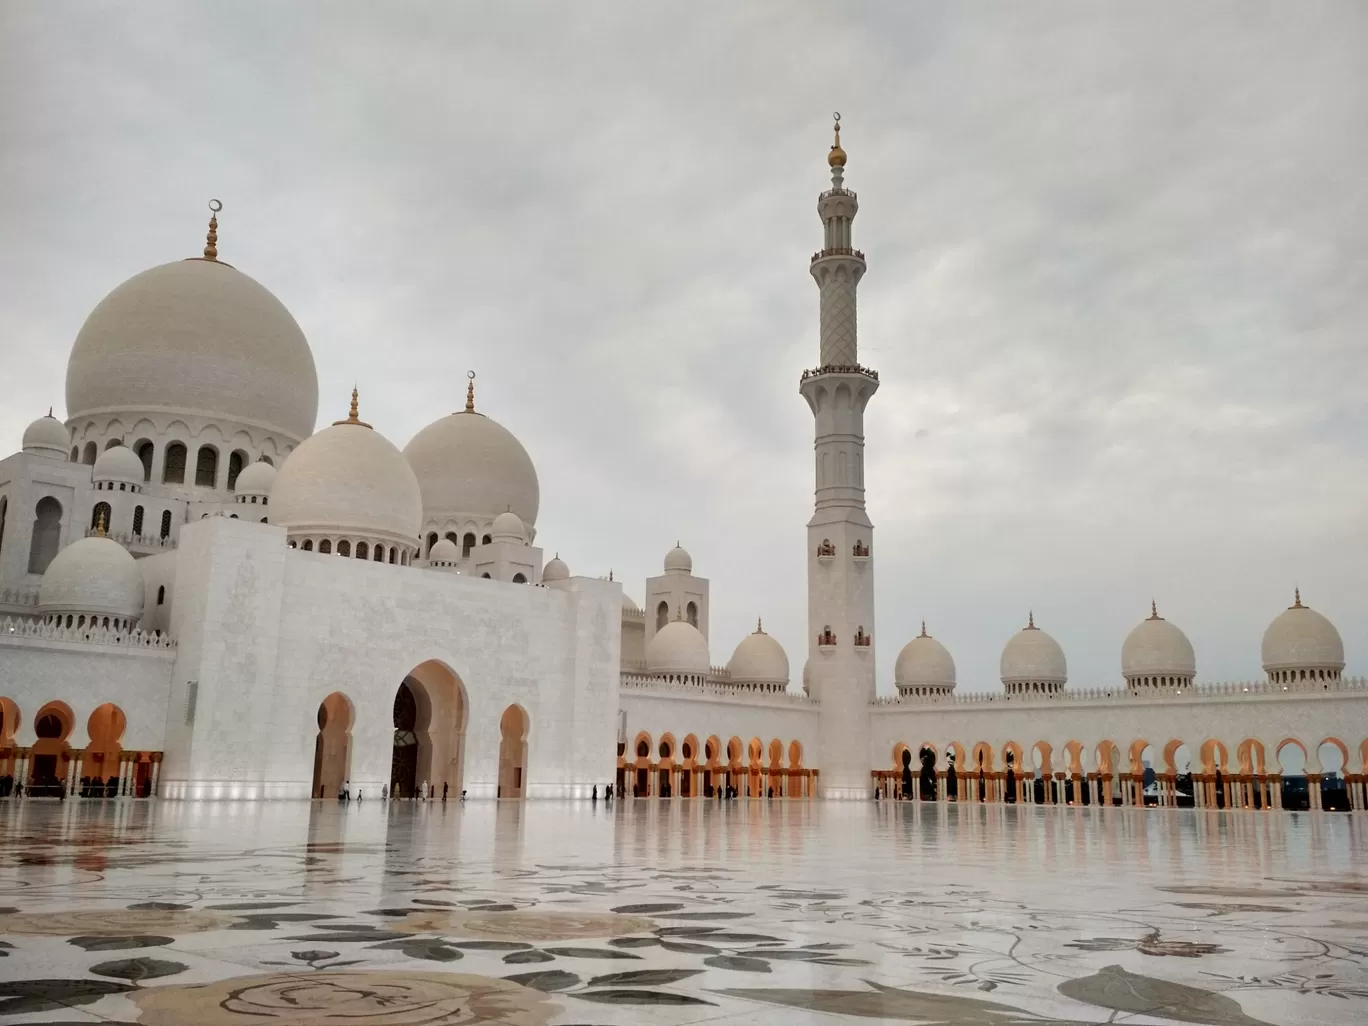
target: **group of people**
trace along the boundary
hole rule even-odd
[[[63,800],[68,796],[65,783],[53,777],[46,777],[33,780],[26,786],[22,779],[17,779],[12,775],[0,776],[0,798],[47,797],[55,797]],[[119,796],[120,777],[114,776],[106,778],[82,776],[79,782],[79,788],[75,793],[82,798],[111,798]],[[149,797],[151,789],[150,781],[145,781],[130,793],[138,797]]]

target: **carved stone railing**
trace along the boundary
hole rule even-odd
[[[622,612],[623,618],[630,619],[645,620],[645,611],[639,608],[635,609],[628,607],[624,605]]]
[[[35,588],[7,588],[0,590],[0,604],[16,606],[37,606],[39,599],[39,591]]]
[[[852,365],[823,365],[816,368],[802,371],[800,380],[804,381],[811,377],[829,373],[838,374],[857,374],[865,376],[878,381],[878,372],[858,364]]]
[[[1265,681],[1200,683],[1181,688],[1128,689],[1122,685],[1111,689],[1090,688],[1066,689],[1054,694],[1037,693],[1010,695],[1002,693],[878,696],[872,704],[876,706],[919,705],[975,705],[1016,703],[1049,704],[1065,702],[1180,702],[1187,699],[1221,696],[1345,693],[1368,693],[1368,677],[1346,677],[1338,680],[1289,682],[1285,684]]]
[[[130,533],[106,532],[105,536],[127,547],[134,547],[163,550],[171,550],[176,548],[177,542],[175,536],[169,536],[164,538],[154,534],[147,534],[135,535]],[[88,528],[85,532],[85,536],[89,537],[98,533],[98,528]]]
[[[689,695],[725,699],[755,699],[779,705],[792,705],[810,707],[819,706],[818,702],[808,696],[783,690],[761,690],[755,686],[714,680],[699,684],[685,684],[666,681],[657,677],[624,671],[620,677],[621,690],[674,695]]]
[[[127,649],[149,649],[170,650],[176,647],[176,642],[162,632],[137,629],[130,631],[119,631],[101,627],[68,627],[45,623],[40,620],[17,617],[4,617],[0,622],[0,643],[12,639],[24,639],[47,640],[109,646]]]

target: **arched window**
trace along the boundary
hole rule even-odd
[[[200,447],[197,454],[195,478],[195,485],[203,487],[215,487],[216,483],[218,460],[218,451],[213,446],[205,445]]]
[[[111,526],[110,522],[112,514],[112,510],[110,504],[105,502],[96,503],[92,510],[90,527],[93,531],[102,524],[105,530],[108,532]]]
[[[158,605],[163,605],[165,600],[165,592],[166,590],[164,585],[158,587],[156,603]]]
[[[664,627],[668,621],[668,604],[663,599],[658,605],[656,613],[656,629],[657,631]]]
[[[311,539],[307,539],[303,541],[301,547],[302,551],[313,551],[313,543]]]
[[[144,516],[144,507],[140,505],[135,507],[133,519],[132,534],[136,537],[141,536],[143,530]]]
[[[356,549],[356,558],[362,560],[368,559],[369,555],[368,546],[366,542],[358,542]]]
[[[527,583],[527,579],[524,574],[519,572],[514,575],[513,579],[513,583],[517,583],[522,584]]]
[[[426,546],[426,551],[430,554],[432,548],[437,542],[439,538],[438,534],[435,532],[431,532],[427,535]]]
[[[481,579],[491,579],[491,575],[487,572],[481,574]]]
[[[467,532],[463,537],[461,544],[463,558],[468,558],[472,550],[476,543],[476,536],[472,533]]]
[[[144,468],[144,481],[150,481],[151,479],[153,461],[155,450],[154,442],[148,441],[141,441],[134,450],[142,463]]]
[[[187,452],[186,446],[179,442],[172,442],[166,447],[164,457],[163,483],[178,484],[184,484]]]
[[[76,463],[80,461],[80,448],[73,446],[70,457],[70,462]]]
[[[241,450],[236,450],[231,453],[228,470],[227,485],[228,490],[233,490],[238,476],[248,463],[247,454]]]
[[[84,449],[82,463],[89,465],[94,465],[98,452],[98,448],[95,442],[92,441],[87,443]]]
[[[61,527],[62,507],[57,499],[49,496],[41,499],[36,504],[30,551],[28,573],[43,574],[59,549]]]
[[[374,548],[373,561],[380,562],[384,562],[384,546],[377,544]]]
[[[318,552],[321,554],[331,554],[332,548],[331,542],[329,539],[320,540],[318,547]]]
[[[160,539],[165,540],[170,537],[172,522],[172,515],[170,509],[163,512],[160,525]]]
[[[350,558],[351,554],[351,549],[350,542],[346,539],[339,541],[337,548],[337,555]]]
[[[690,601],[686,608],[686,616],[689,623],[697,629],[698,624],[698,608],[695,602]]]
[[[491,544],[492,540],[490,535],[487,534],[482,537],[481,545],[487,545]]]
[[[397,562],[398,551],[397,547],[392,547],[389,552],[388,561],[391,565]]]

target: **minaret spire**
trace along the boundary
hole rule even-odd
[[[211,212],[211,216],[206,237],[206,244],[203,251],[203,258],[212,261],[217,261],[217,230],[218,226],[217,213],[221,211],[223,205],[219,199],[211,199],[208,205]]]

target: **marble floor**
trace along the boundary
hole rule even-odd
[[[995,1026],[1102,1023],[1238,1026],[1368,1023],[1368,818],[1356,815],[1037,807],[678,801],[604,803],[389,803],[0,802],[0,1024],[117,1022],[173,1026],[351,1026],[723,1024],[848,1026],[869,1022]]]

